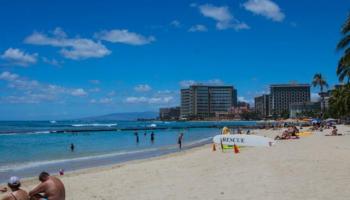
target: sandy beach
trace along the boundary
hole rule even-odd
[[[138,199],[147,200],[180,199],[231,199],[285,199],[348,199],[350,195],[349,185],[350,181],[350,126],[338,126],[339,132],[346,135],[339,137],[324,137],[330,130],[316,132],[311,136],[302,138],[298,140],[278,141],[272,148],[241,148],[241,153],[235,154],[230,151],[223,153],[219,151],[213,152],[210,145],[203,146],[186,151],[151,159],[135,161],[113,166],[108,166],[77,171],[61,177],[65,185],[68,200],[117,199]],[[283,130],[256,130],[255,133],[273,138],[276,134],[280,134]],[[36,179],[29,179],[24,181],[23,188],[30,189],[37,183]]]

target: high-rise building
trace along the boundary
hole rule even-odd
[[[269,115],[279,115],[284,113],[288,114],[290,109],[290,105],[294,103],[301,103],[310,102],[310,85],[308,84],[276,84],[270,86],[270,98]]]
[[[159,111],[159,116],[160,120],[178,120],[180,117],[180,107],[170,107],[166,108],[160,108]]]
[[[260,117],[264,118],[268,116],[269,116],[269,105],[270,95],[266,94],[262,95],[258,97],[255,97],[255,111],[259,116]]]
[[[237,92],[233,86],[219,86],[197,85],[193,85],[186,89],[181,89],[181,117],[185,118],[192,117],[200,117],[202,118],[215,116],[216,113],[221,112],[228,112],[229,109],[236,105],[237,101]]]

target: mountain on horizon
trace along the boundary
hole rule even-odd
[[[134,121],[138,119],[155,119],[158,117],[158,113],[156,112],[150,111],[146,111],[144,112],[131,112],[119,113],[115,113],[98,116],[88,117],[79,119],[79,120],[88,121],[130,121]]]

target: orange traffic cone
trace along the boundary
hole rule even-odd
[[[234,153],[238,154],[239,152],[240,154],[239,148],[236,144],[233,145]]]
[[[216,151],[216,146],[214,142],[212,146],[212,151]]]

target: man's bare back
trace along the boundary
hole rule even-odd
[[[58,178],[51,176],[47,176],[42,181],[37,187],[32,190],[29,194],[32,198],[33,199],[40,199],[40,195],[49,200],[65,200],[65,189],[63,184]]]
[[[19,189],[21,190],[18,190],[14,192],[8,194],[4,197],[3,198],[2,200],[29,200],[29,198],[28,193],[23,190]]]

